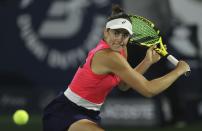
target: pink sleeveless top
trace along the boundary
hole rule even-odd
[[[101,75],[93,73],[91,67],[91,62],[94,55],[97,51],[104,49],[109,48],[109,45],[104,42],[106,41],[101,40],[97,46],[89,52],[86,62],[82,67],[79,67],[74,77],[69,86],[70,90],[82,98],[91,102],[97,104],[103,103],[107,95],[112,89],[114,87],[119,84],[120,80],[121,79],[117,76],[113,74],[107,74]],[[124,56],[124,50],[120,51],[120,54]]]

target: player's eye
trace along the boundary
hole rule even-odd
[[[120,35],[121,35],[125,38],[131,37],[129,36],[131,35],[127,32],[120,30],[112,30],[112,31],[116,38],[117,37]]]
[[[131,37],[129,33],[125,32],[127,33],[123,33],[123,36],[124,38]]]

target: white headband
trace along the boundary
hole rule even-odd
[[[118,29],[123,28],[121,29],[126,29],[130,34],[131,36],[133,34],[132,27],[132,25],[129,20],[122,18],[119,18],[111,20],[106,23],[106,28],[114,29]]]

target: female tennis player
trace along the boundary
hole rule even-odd
[[[56,98],[46,107],[44,111],[43,122],[43,127],[44,131],[105,131],[100,125],[101,118],[99,117],[100,109],[104,102],[108,93],[112,90],[112,88],[123,82],[133,89],[141,94],[146,97],[151,97],[155,95],[160,93],[166,89],[178,78],[187,71],[189,70],[189,65],[183,61],[179,61],[178,65],[170,72],[162,77],[151,80],[147,80],[143,75],[151,65],[157,62],[161,59],[161,56],[154,50],[154,46],[148,49],[144,58],[140,64],[133,69],[127,61],[127,50],[126,46],[132,34],[132,26],[129,17],[118,5],[112,7],[112,13],[108,20],[106,24],[106,28],[104,29],[103,38],[99,41],[97,46],[88,53],[85,64],[81,65],[78,69],[73,79],[67,88],[65,92],[61,94]]]

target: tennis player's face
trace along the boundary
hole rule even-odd
[[[105,40],[109,45],[111,49],[115,51],[119,51],[127,45],[130,35],[128,31],[124,29],[106,29],[105,36]]]

